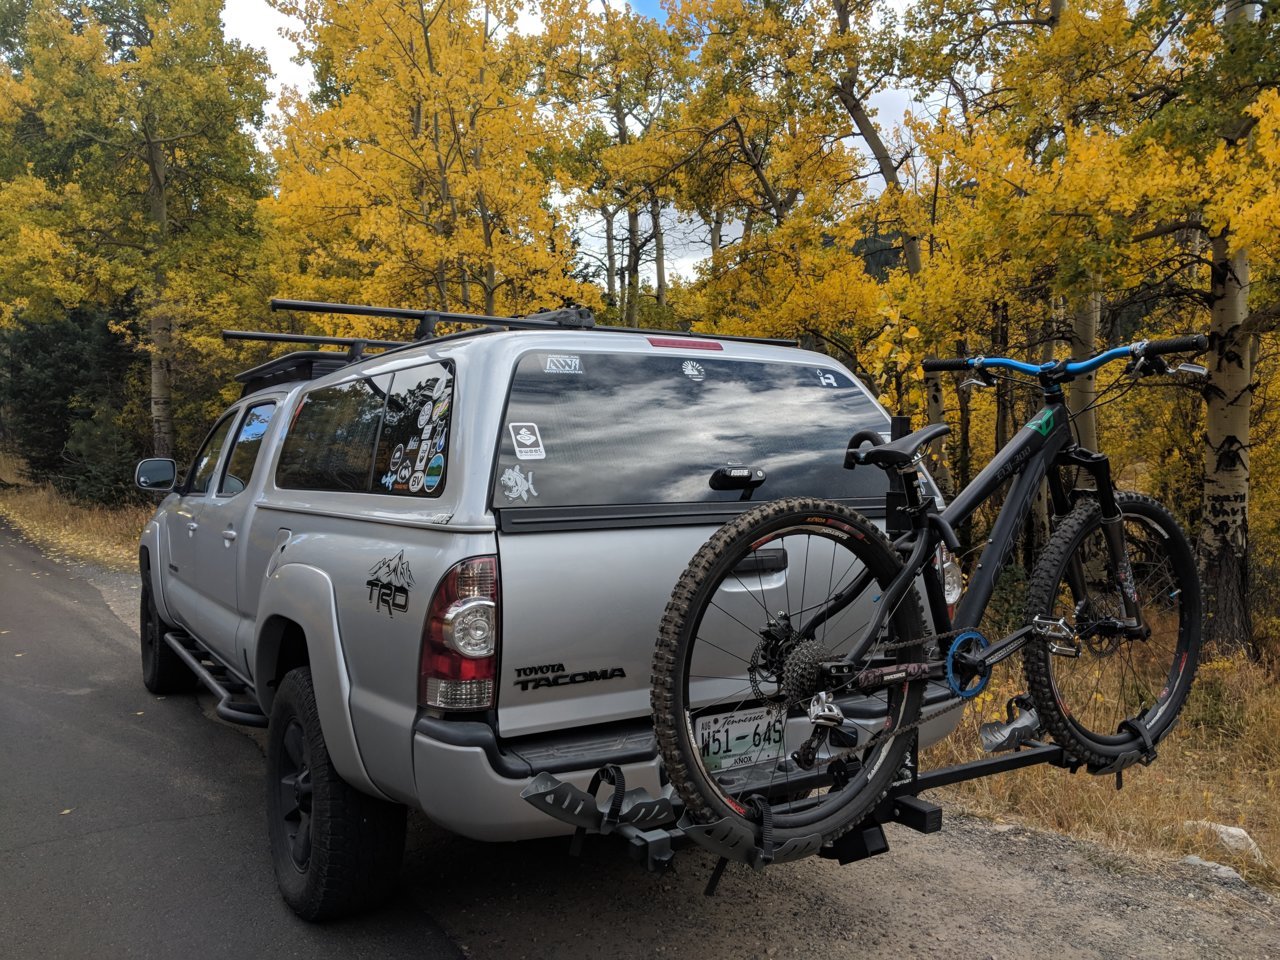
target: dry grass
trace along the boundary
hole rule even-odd
[[[1175,855],[1191,854],[1232,866],[1251,881],[1273,889],[1280,888],[1280,683],[1262,667],[1245,661],[1215,660],[1201,665],[1197,681],[1175,731],[1158,747],[1159,758],[1149,767],[1136,766],[1124,772],[1124,788],[1117,792],[1114,779],[1045,767],[1032,768],[955,786],[937,794],[968,812],[997,819],[1009,819],[1091,839],[1122,849],[1160,851]],[[1004,718],[1004,700],[1025,687],[1019,672],[1003,666],[979,704],[969,708],[955,735],[925,752],[925,768],[973,760],[981,755],[977,732],[980,722]],[[1211,833],[1187,829],[1185,822],[1202,820],[1244,828],[1260,847],[1266,863],[1225,850]]]
[[[141,529],[154,511],[150,507],[130,505],[115,509],[74,505],[48,485],[18,484],[0,487],[0,515],[25,535],[53,554],[94,562],[112,569],[126,571],[136,569],[138,541]],[[16,484],[21,474],[19,462],[12,457],[0,456],[0,480]]]

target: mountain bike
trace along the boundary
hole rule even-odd
[[[925,371],[968,371],[987,385],[1010,375],[1042,390],[1044,406],[944,510],[924,491],[918,469],[927,446],[950,431],[946,424],[931,425],[892,442],[866,430],[851,439],[844,466],[888,471],[907,530],[892,543],[872,521],[838,502],[794,497],[760,505],[722,528],[693,557],[666,607],[653,660],[651,704],[665,770],[684,803],[688,821],[714,840],[715,849],[758,866],[813,854],[864,820],[900,776],[915,734],[983,692],[995,664],[1021,652],[1033,717],[1074,762],[1098,774],[1154,758],[1156,745],[1172,728],[1195,676],[1201,641],[1200,587],[1192,548],[1170,512],[1150,497],[1115,490],[1107,456],[1077,444],[1062,386],[1111,362],[1125,360],[1134,377],[1170,370],[1162,355],[1205,351],[1206,337],[1192,336],[1115,347],[1084,360],[1030,364],[1000,356],[925,360]],[[1027,584],[1022,626],[992,642],[978,627],[1043,482],[1048,486],[1052,530]],[[960,554],[956,529],[1008,481],[1009,489],[958,603],[952,609],[935,556],[940,545]],[[1071,472],[1090,484],[1066,482]]]

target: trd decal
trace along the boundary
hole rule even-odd
[[[370,569],[370,578],[365,582],[369,590],[368,599],[378,613],[385,608],[389,617],[393,617],[395,612],[404,612],[408,610],[409,602],[409,589],[415,585],[408,561],[404,559],[403,549],[396,556],[382,559]]]

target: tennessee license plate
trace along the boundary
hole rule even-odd
[[[784,754],[784,717],[762,709],[752,709],[730,713],[698,717],[695,721],[695,733],[706,769],[711,772],[775,761]]]

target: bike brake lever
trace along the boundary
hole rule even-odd
[[[975,376],[967,380],[961,382],[959,386],[962,389],[972,386],[983,387],[994,387],[996,384],[995,378],[986,371],[980,368],[975,371]]]
[[[1181,363],[1172,371],[1175,373],[1180,373],[1202,378],[1207,377],[1208,373],[1208,368],[1204,365],[1193,363]]]

